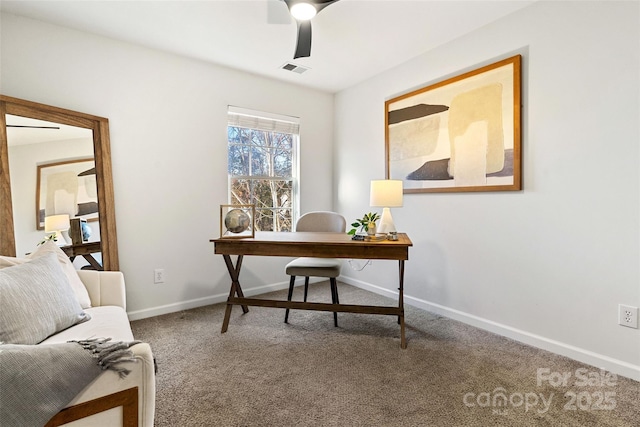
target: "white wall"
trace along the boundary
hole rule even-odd
[[[302,211],[331,208],[333,95],[292,85],[8,14],[3,14],[1,30],[1,70],[0,92],[7,95],[109,118],[120,264],[127,281],[128,312],[137,318],[227,299],[229,279],[222,257],[214,255],[211,239],[219,236],[219,205],[227,203],[226,119],[228,105],[300,117],[301,127],[301,207]],[[286,259],[265,259],[250,257],[243,262],[241,279],[251,295],[250,288],[288,281],[283,272]],[[154,268],[165,268],[167,281],[160,285],[153,285]]]
[[[406,291],[408,302],[631,377],[640,378],[640,331],[617,325],[618,303],[640,306],[639,109],[640,83],[639,50],[639,6],[638,2],[540,2],[336,95],[335,113],[337,160],[334,173],[339,186],[334,206],[351,220],[368,211],[368,181],[384,177],[384,103],[387,99],[520,52],[523,56],[523,156],[524,190],[519,192],[425,194],[405,194],[404,207],[392,210],[397,228],[408,233],[414,244],[406,268]],[[397,288],[396,267],[377,260],[361,272],[342,269],[347,282],[389,293]]]

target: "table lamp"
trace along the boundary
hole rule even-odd
[[[403,182],[400,180],[372,180],[370,190],[370,207],[383,207],[383,212],[377,230],[378,233],[384,233],[395,232],[396,230],[389,207],[403,207]]]
[[[59,246],[64,246],[68,244],[61,232],[69,230],[70,226],[70,218],[68,214],[63,214],[61,215],[53,215],[45,217],[44,224],[46,233],[55,233],[56,244]]]

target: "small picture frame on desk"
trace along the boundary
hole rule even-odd
[[[239,205],[220,205],[220,238],[255,238],[255,205]]]

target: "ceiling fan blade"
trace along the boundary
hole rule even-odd
[[[92,175],[96,175],[96,167],[89,169],[78,174],[78,176],[85,176]]]
[[[317,13],[318,13],[323,9],[328,6],[340,0],[316,0],[311,2],[315,4],[315,5]]]
[[[296,49],[294,55],[294,59],[302,57],[309,57],[311,50],[312,30],[310,21],[296,21],[298,33]]]
[[[60,127],[52,126],[37,126],[17,125],[11,125],[7,124],[6,127],[23,128],[43,129],[60,129]]]

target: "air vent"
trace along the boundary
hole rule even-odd
[[[296,73],[301,74],[309,70],[309,68],[303,67],[302,66],[291,63],[286,63],[280,68]]]

